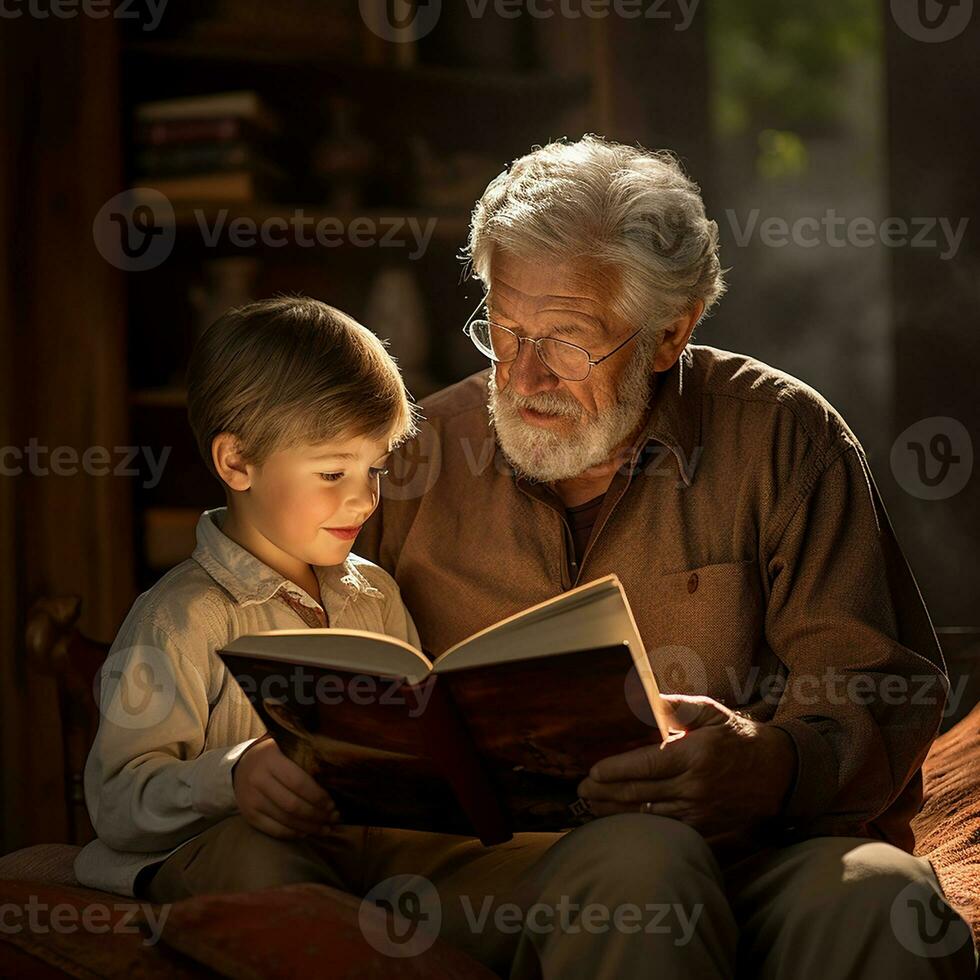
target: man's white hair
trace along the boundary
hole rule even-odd
[[[489,288],[491,259],[495,249],[538,261],[549,256],[562,260],[586,259],[605,265],[618,275],[618,288],[613,299],[616,312],[634,326],[652,326],[658,336],[667,323],[689,311],[697,300],[703,300],[706,313],[726,290],[718,256],[718,225],[706,218],[699,187],[685,175],[675,156],[667,151],[653,152],[587,135],[575,142],[552,142],[520,158],[490,183],[472,213],[467,253],[474,272]]]

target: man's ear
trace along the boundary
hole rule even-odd
[[[244,458],[239,441],[232,433],[221,432],[212,440],[211,451],[213,464],[220,478],[231,490],[244,491],[249,489],[251,485],[250,465]]]
[[[667,324],[663,338],[654,358],[654,370],[660,372],[666,371],[673,367],[688,343],[692,334],[704,311],[704,302],[698,299],[688,312]]]

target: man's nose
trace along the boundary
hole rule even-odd
[[[554,390],[561,381],[543,363],[532,343],[526,342],[521,345],[518,357],[507,365],[508,371],[507,382],[518,395],[532,396],[541,392]]]

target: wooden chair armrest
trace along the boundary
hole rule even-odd
[[[25,629],[26,654],[29,666],[40,673],[53,677],[56,683],[62,734],[65,774],[65,801],[72,843],[85,843],[94,836],[85,804],[83,779],[85,763],[99,724],[99,675],[110,646],[84,637],[76,626],[81,610],[81,601],[77,596],[38,598],[29,609]]]

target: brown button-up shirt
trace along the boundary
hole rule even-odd
[[[569,556],[571,537],[562,503],[549,487],[516,479],[495,443],[487,412],[487,371],[470,377],[426,400],[422,433],[393,456],[381,507],[357,541],[357,551],[393,574],[431,656],[496,621],[586,581],[614,572],[622,581],[658,681],[664,691],[707,695],[757,720],[778,725],[793,739],[799,767],[785,807],[786,821],[805,833],[880,837],[911,850],[908,822],[921,803],[920,766],[940,723],[948,686],[939,647],[920,594],[887,518],[859,442],[838,414],[817,392],[796,379],[742,355],[691,344],[671,371],[656,375],[648,423],[628,466],[614,476],[574,579]]]

